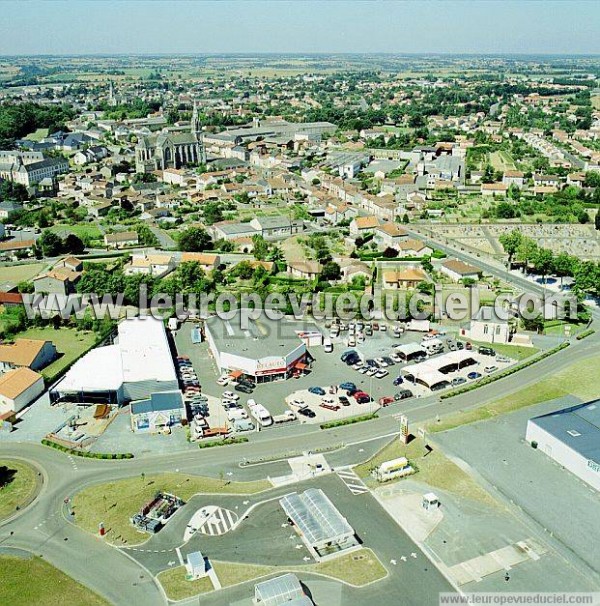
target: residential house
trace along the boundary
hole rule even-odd
[[[10,241],[0,242],[0,256],[8,257],[12,259],[17,259],[21,256],[26,256],[32,253],[35,242],[34,240],[8,240]]]
[[[456,259],[452,259],[441,263],[440,268],[441,273],[447,276],[455,282],[458,282],[465,279],[479,280],[482,273],[480,269]]]
[[[383,272],[383,287],[387,289],[414,289],[421,283],[427,280],[427,276],[424,271],[416,267],[397,270],[387,270]]]
[[[26,367],[21,367],[15,369],[9,370],[0,377],[0,415],[5,416],[9,413],[17,413],[36,399],[43,393],[45,388],[44,379],[42,375]]]
[[[55,268],[38,276],[33,279],[34,291],[37,294],[53,294],[68,295],[76,292],[76,286],[83,274],[79,271],[74,271],[65,267]]]
[[[581,188],[584,187],[586,176],[584,172],[578,172],[576,173],[571,173],[567,175],[567,180],[566,182],[568,186],[573,186]]]
[[[56,348],[52,342],[48,340],[38,340],[21,338],[17,338],[13,343],[6,343],[0,344],[0,371],[4,372],[13,368],[26,367],[37,371],[42,369],[52,362],[57,356]]]
[[[106,234],[104,237],[104,243],[107,248],[119,249],[131,246],[137,246],[139,243],[138,233],[129,231],[127,232],[118,232],[110,234]]]
[[[132,275],[141,274],[156,277],[162,277],[174,270],[175,264],[173,255],[169,254],[158,254],[136,253],[132,257],[129,263],[124,266],[123,273],[126,275]]]
[[[8,292],[2,291],[0,294],[0,311],[2,312],[9,308],[13,308],[20,307],[23,303],[22,297],[21,293],[15,292]]]
[[[54,267],[55,269],[62,268],[75,272],[83,272],[83,262],[76,257],[72,256],[68,256],[61,260],[56,263]]]
[[[366,216],[364,217],[355,217],[351,222],[349,228],[350,234],[354,236],[361,236],[367,233],[373,232],[381,224],[378,218],[374,216]]]
[[[322,271],[322,265],[317,261],[290,261],[288,264],[288,273],[294,277],[310,280],[318,278]]]
[[[408,238],[408,234],[405,229],[394,223],[386,223],[375,228],[374,237],[374,241],[382,247],[398,248],[399,244]]]
[[[290,236],[305,231],[304,221],[291,219],[285,216],[269,216],[267,217],[256,217],[250,221],[250,225],[256,229],[263,237],[268,238]]]
[[[103,201],[87,208],[87,214],[98,219],[107,215],[112,207],[112,201]]]
[[[525,179],[523,171],[513,170],[508,170],[503,173],[502,183],[508,187],[514,185],[521,188],[525,185]]]
[[[0,219],[6,219],[10,220],[14,215],[22,211],[23,211],[23,205],[21,202],[9,200],[5,200],[0,203]]]
[[[181,256],[181,262],[194,262],[198,263],[204,272],[208,272],[218,268],[221,262],[219,255],[209,253],[187,252],[183,252]]]
[[[509,186],[502,182],[503,183],[481,183],[481,192],[482,196],[496,196],[501,197],[505,197]]]
[[[413,239],[407,239],[400,242],[397,247],[400,257],[413,257],[411,258],[430,256],[434,252],[431,248],[423,243],[421,240]]]

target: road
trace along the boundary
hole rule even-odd
[[[326,431],[291,434],[265,433],[260,440],[224,448],[184,452],[168,456],[153,456],[125,461],[108,461],[89,459],[72,459],[54,450],[32,443],[0,443],[0,456],[17,456],[33,462],[43,470],[44,482],[38,498],[15,518],[0,524],[0,548],[17,548],[42,556],[51,563],[116,604],[153,606],[166,604],[166,599],[160,587],[147,570],[123,552],[107,545],[100,538],[91,536],[72,524],[66,499],[89,485],[151,472],[179,471],[184,473],[214,475],[216,470],[233,472],[235,480],[248,480],[266,476],[269,471],[262,466],[238,467],[243,459],[255,460],[295,450],[312,450],[342,443],[347,446],[326,457],[333,466],[356,464],[368,458],[396,428],[389,416],[399,411],[383,410],[379,419],[366,423],[346,426]],[[570,364],[586,358],[599,351],[600,332],[580,341],[573,340],[570,347],[519,372],[473,391],[442,401],[433,396],[409,402],[402,409],[408,416],[412,426],[458,410],[474,408],[539,381]],[[542,292],[542,287],[489,263],[435,242],[437,247],[467,262],[475,263],[482,268],[531,292]],[[598,312],[594,310],[594,318],[598,319]]]

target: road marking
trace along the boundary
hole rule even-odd
[[[238,519],[237,515],[235,512],[219,507],[214,512],[200,527],[198,531],[204,534],[212,536],[216,536],[224,534],[230,531],[235,525]]]
[[[176,551],[180,564],[183,565],[184,565],[184,561],[179,547],[178,548],[177,546]]]
[[[338,476],[345,484],[352,494],[356,495],[363,494],[370,491],[369,489],[353,470],[349,469],[342,470],[337,470],[336,472]]]

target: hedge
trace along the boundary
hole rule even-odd
[[[357,423],[372,420],[378,418],[378,416],[376,413],[372,413],[372,414],[350,417],[349,418],[326,422],[320,425],[320,429],[329,429],[338,427]]]
[[[576,336],[577,341],[578,340],[581,340],[586,338],[594,334],[595,334],[596,331],[593,329],[589,329],[585,331]]]
[[[125,459],[131,459],[135,456],[131,453],[97,453],[79,450],[68,447],[48,439],[42,439],[41,443],[46,446],[53,448],[73,456],[77,456],[85,458],[104,459],[118,460]]]
[[[485,377],[473,384],[441,395],[439,399],[445,399],[466,393],[478,388],[489,384],[493,382],[511,375],[532,365],[564,349],[571,344],[568,342],[563,342],[560,345],[548,350],[536,358],[530,359],[516,366],[507,369],[501,372]]]
[[[240,464],[240,467],[290,459],[293,458],[303,456],[306,451],[297,450],[295,451],[288,451],[287,453],[271,455],[254,459],[243,460]],[[336,451],[345,447],[344,443],[329,445],[316,448],[309,451],[312,454],[318,454]]]
[[[233,444],[239,444],[249,442],[248,438],[244,437],[234,437],[204,442],[199,442],[198,447],[202,449]]]

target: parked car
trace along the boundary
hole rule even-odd
[[[350,402],[347,396],[339,396],[339,402],[344,406],[350,406]]]
[[[339,386],[339,388],[347,391],[352,390],[356,390],[356,385],[352,382],[348,382],[350,381],[342,383]]]
[[[376,375],[379,370],[377,367],[371,367],[367,370],[366,375],[371,377]]]
[[[365,366],[360,367],[358,370],[358,372],[362,374],[366,374],[370,369],[370,367],[365,365]]]
[[[333,405],[335,402],[336,401],[332,398],[327,396],[322,398],[322,403],[327,404]]]
[[[508,363],[512,360],[506,356],[502,355],[496,355],[495,359],[497,362],[504,363]]]
[[[498,366],[493,365],[489,365],[489,366],[484,367],[484,371],[486,374],[490,374],[495,372],[498,370]]]
[[[480,378],[482,375],[479,373],[475,371],[471,371],[473,372],[468,373],[467,378],[471,380],[474,380]]]
[[[482,355],[491,356],[495,356],[496,354],[495,350],[489,347],[481,346],[478,349],[478,353]]]
[[[384,368],[388,366],[387,362],[381,357],[379,357],[375,359],[376,364],[381,368]]]
[[[371,397],[367,393],[362,391],[358,391],[353,396],[356,401],[361,404],[363,403],[367,403],[371,401]]]
[[[300,408],[297,413],[308,418],[314,418],[316,417],[316,413],[311,409],[307,407],[303,408]]]
[[[301,408],[305,406],[305,402],[301,399],[292,399],[289,404],[296,407]]]
[[[411,390],[407,389],[402,389],[394,395],[394,400],[398,401],[412,397],[413,397],[413,393]]]
[[[356,364],[352,365],[352,367],[354,370],[358,370],[363,367],[363,366],[362,362],[357,362]]]
[[[225,386],[228,385],[231,380],[231,378],[227,375],[223,375],[216,380],[217,384],[221,386]]]
[[[253,393],[253,389],[244,384],[237,384],[234,389],[242,393],[249,394]]]
[[[400,363],[402,362],[402,358],[395,352],[389,355],[390,359],[395,363]]]
[[[379,398],[379,400],[378,401],[380,405],[384,407],[394,402],[394,397],[390,396],[386,396]]]
[[[371,325],[369,324],[368,323],[365,327],[364,331],[367,336],[372,336],[373,332],[373,329]]]
[[[456,344],[457,350],[462,350],[466,347],[465,346],[462,341],[457,341]]]
[[[370,367],[377,367],[377,365],[376,360],[372,359],[366,359],[365,362],[366,365]]]
[[[236,401],[239,400],[240,396],[230,391],[225,391],[222,396],[224,399],[228,399]]]
[[[403,377],[399,376],[394,379],[393,384],[395,386],[397,386],[403,383],[404,381]]]
[[[326,391],[322,388],[317,386],[313,386],[308,389],[309,392],[314,394],[317,395],[321,396],[325,395]]]
[[[395,363],[395,361],[390,357],[392,356],[383,356],[382,359],[386,362],[388,366],[394,365]]]
[[[472,350],[472,344],[470,342],[466,342],[465,347],[465,349],[469,351]]]
[[[389,373],[388,371],[384,369],[381,369],[377,371],[374,376],[379,379],[385,378],[385,377],[389,375]]]
[[[468,380],[463,377],[454,377],[451,382],[452,386],[457,386],[466,383],[467,381]]]
[[[348,350],[344,352],[343,352],[340,358],[342,362],[346,362],[346,361],[348,357],[353,355],[357,355],[357,352],[354,350]]]

